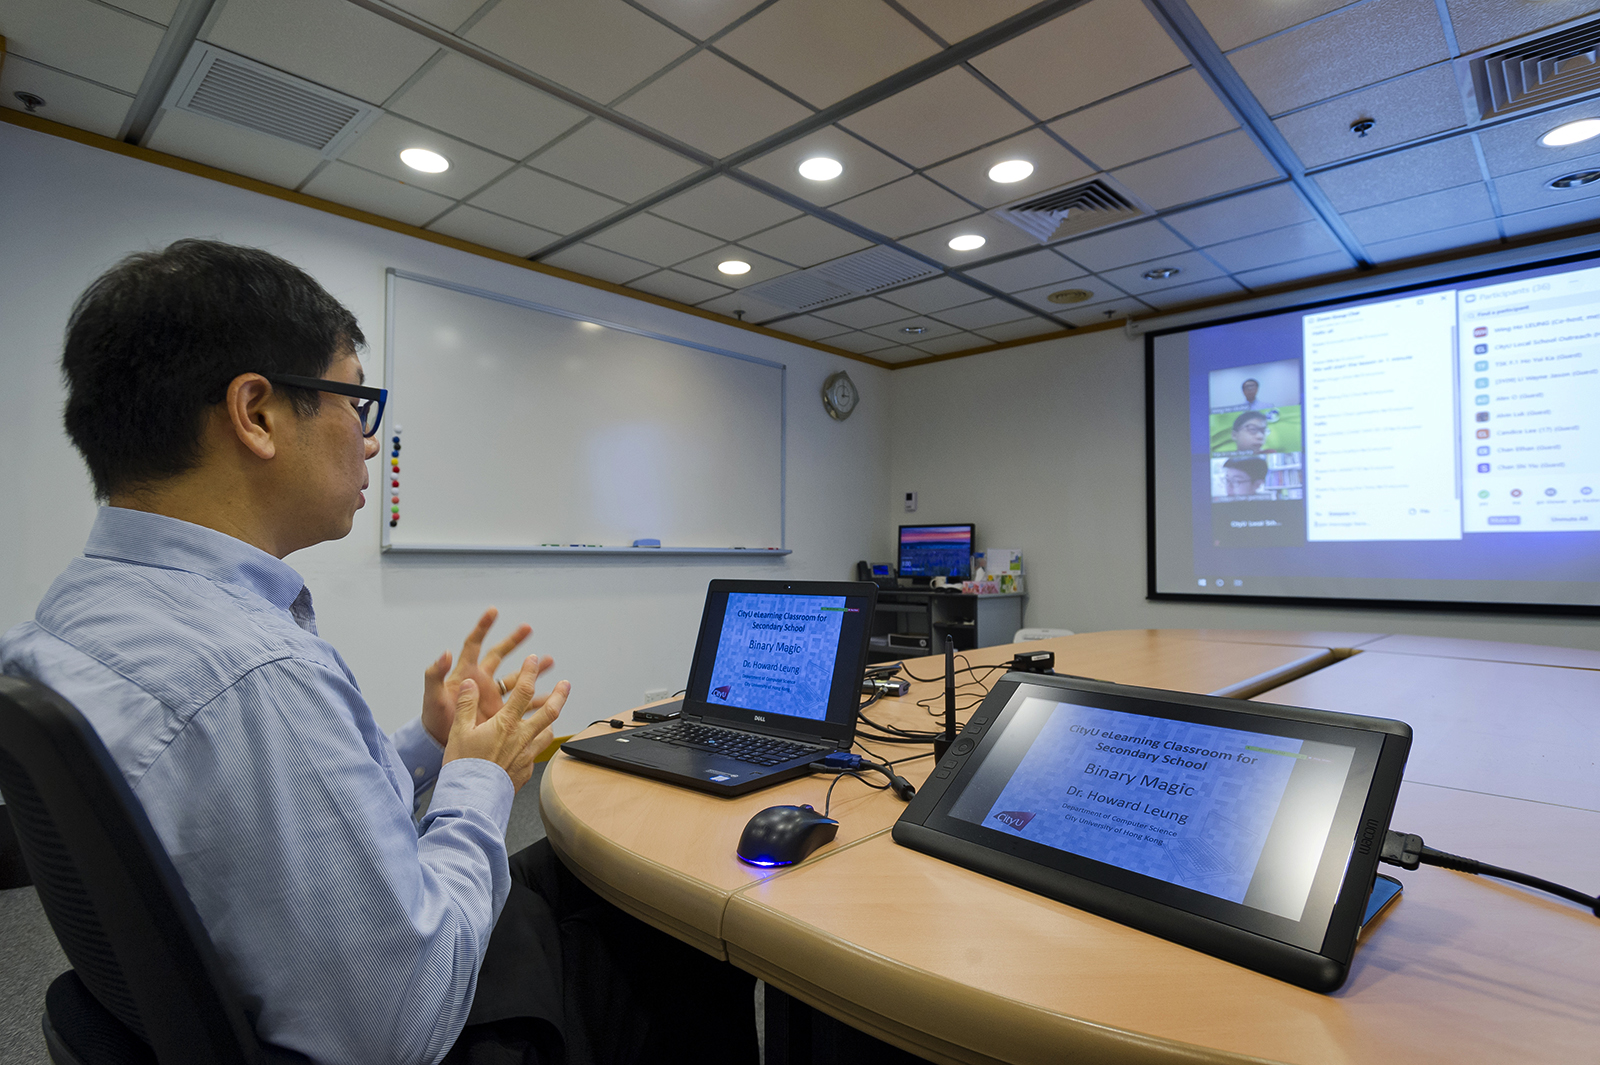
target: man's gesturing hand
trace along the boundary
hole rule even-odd
[[[552,740],[551,726],[556,719],[570,690],[570,682],[563,680],[533,709],[535,683],[540,667],[539,656],[529,656],[501,708],[482,723],[478,723],[478,683],[470,678],[462,680],[458,701],[443,760],[447,763],[459,758],[479,758],[493,762],[505,770],[518,791],[530,779],[537,756]]]

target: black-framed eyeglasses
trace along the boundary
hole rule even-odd
[[[376,434],[382,422],[382,417],[387,398],[387,390],[342,382],[291,375],[261,372],[261,376],[273,383],[331,393],[360,399],[364,401],[353,406],[362,423],[364,437],[370,437]]]

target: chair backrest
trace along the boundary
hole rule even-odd
[[[79,977],[106,1009],[151,1045],[160,1063],[262,1064],[267,1058],[240,1007],[190,899],[144,811],[93,728],[71,704],[45,685],[0,675],[0,784],[23,855],[52,928]]]
[[[1036,627],[1028,627],[1017,630],[1014,636],[1013,642],[1024,642],[1065,637],[1074,635],[1074,631],[1060,628]]]

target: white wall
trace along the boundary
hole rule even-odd
[[[369,378],[382,376],[385,269],[392,265],[788,364],[788,559],[660,561],[382,556],[378,550],[380,507],[360,511],[351,536],[289,557],[313,590],[321,631],[349,660],[381,724],[395,728],[417,713],[422,667],[458,640],[486,604],[502,608],[501,631],[524,619],[536,630],[525,649],[555,655],[558,674],[575,685],[562,732],[638,705],[647,689],[681,687],[685,678],[707,579],[725,576],[843,579],[881,538],[881,516],[888,487],[887,371],[489,260],[293,204],[9,125],[0,124],[0,199],[8,213],[0,244],[0,631],[28,618],[53,577],[81,549],[95,512],[86,472],[61,429],[60,342],[70,304],[93,278],[125,254],[191,235],[266,247],[305,268],[356,313],[373,348],[365,357]],[[857,413],[843,424],[826,417],[818,397],[824,377],[846,367],[863,395]],[[537,441],[537,411],[507,410],[505,416],[533,420],[527,437]],[[564,461],[558,443],[542,460]]]
[[[975,521],[980,545],[1022,549],[1029,579],[1025,623],[1084,631],[1172,627],[1316,629],[1432,635],[1600,649],[1600,622],[1590,619],[1436,612],[1147,601],[1144,427],[1143,341],[1109,330],[894,372],[891,378],[891,507],[876,545],[875,560],[892,558],[895,526],[901,522]],[[919,511],[907,516],[898,501],[910,489],[919,492]]]

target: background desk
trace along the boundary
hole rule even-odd
[[[1010,643],[1022,624],[1025,593],[985,595],[911,590],[882,590],[878,596],[869,648],[869,661],[877,662],[942,653],[944,636],[950,635],[959,651]],[[890,637],[924,639],[921,649],[891,645]]]
[[[820,801],[829,781],[810,777],[733,801],[715,799],[562,759],[552,762],[541,791],[550,839],[583,879],[625,908],[761,976],[773,985],[862,1029],[938,1062],[1057,1062],[1074,1053],[1096,1062],[1593,1061],[1600,1031],[1600,923],[1575,906],[1493,881],[1431,869],[1399,874],[1408,891],[1358,948],[1349,983],[1335,996],[1313,994],[897,846],[887,834],[902,804],[846,780],[834,795],[840,839],[794,869],[765,873],[738,864],[731,847],[749,814],[770,804]],[[1190,691],[1211,691],[1305,672],[1308,656],[1320,669],[1272,689],[1266,698],[1411,720],[1418,736],[1395,823],[1432,843],[1590,890],[1600,885],[1600,806],[1595,759],[1600,743],[1600,670],[1372,650],[1344,658],[1302,634],[1246,634],[1139,632],[1085,634],[1051,642],[1060,671]],[[933,682],[876,708],[885,720],[921,726],[931,719],[913,701],[940,688]],[[974,652],[974,661],[1004,661],[1012,647]],[[906,762],[907,775],[920,784],[930,764]],[[908,663],[921,676],[935,676],[937,660]]]

